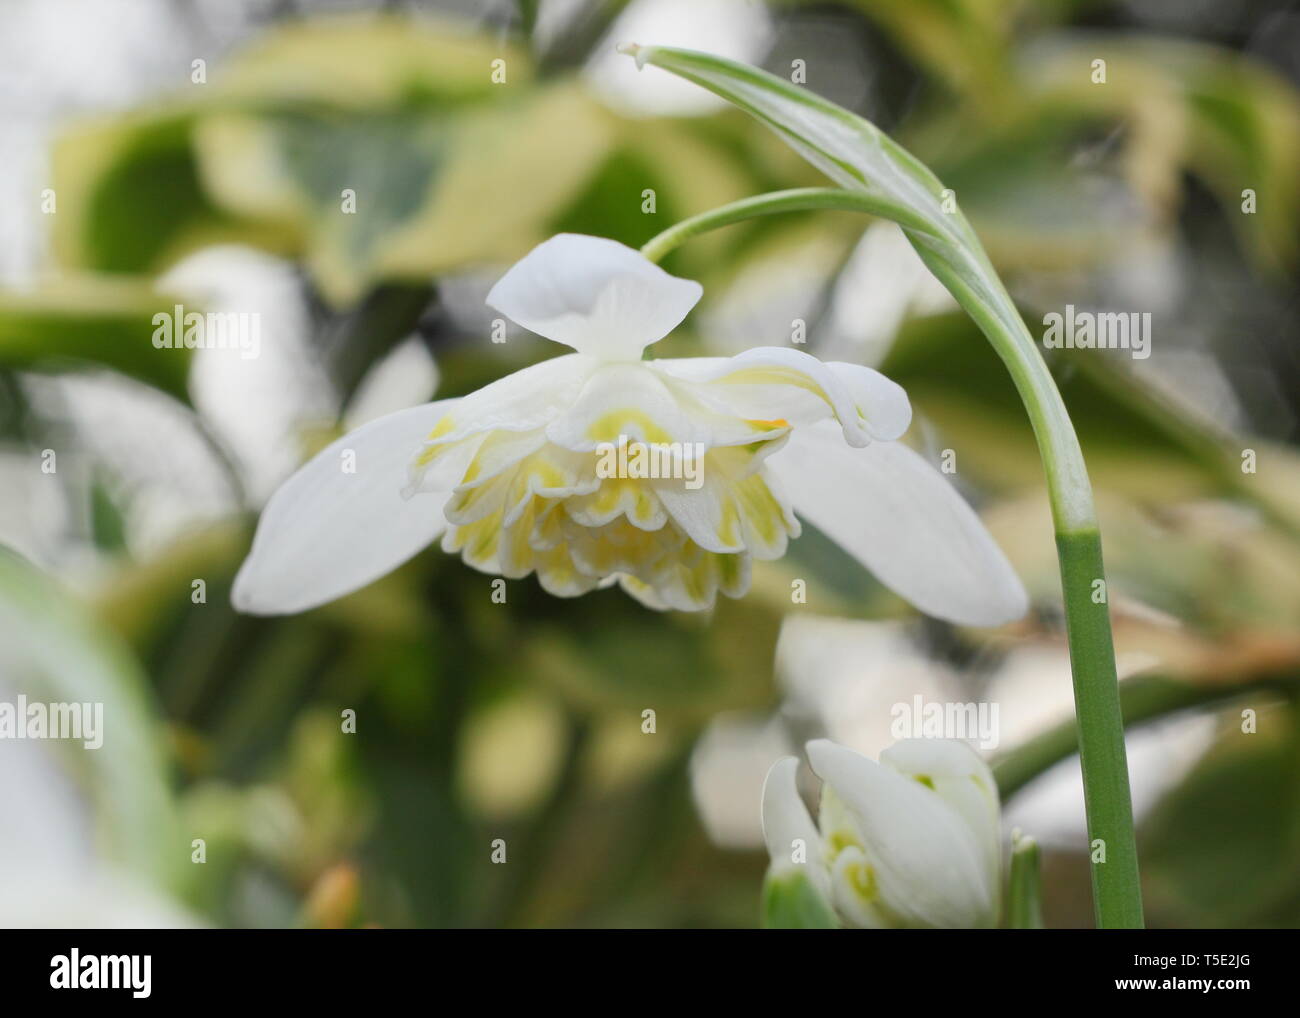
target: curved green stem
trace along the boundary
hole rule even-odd
[[[928,229],[922,217],[907,212],[887,199],[834,188],[809,187],[772,192],[740,200],[687,218],[656,235],[641,248],[641,255],[656,263],[685,241],[703,233],[764,215],[798,211],[821,210],[842,210],[884,216],[898,221],[899,214],[905,215],[909,221],[904,224],[920,229]]]
[[[1095,912],[1098,926],[1105,928],[1141,927],[1143,917],[1129,782],[1100,541],[1089,482],[1079,442],[1055,382],[1009,295],[975,245],[952,244],[935,225],[900,201],[868,191],[833,188],[809,188],[748,198],[689,218],[649,240],[641,253],[655,261],[692,236],[762,214],[815,209],[849,209],[893,219],[907,230],[921,259],[972,317],[1005,364],[1026,407],[1043,460],[1056,533],[1076,707],[1076,721],[1090,842]]]

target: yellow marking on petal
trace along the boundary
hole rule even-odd
[[[744,510],[746,520],[766,545],[770,545],[778,541],[783,527],[784,517],[779,504],[771,493],[761,476],[755,475],[735,484],[735,491],[737,499]]]
[[[455,492],[444,509],[449,519],[462,524],[474,523],[491,511],[494,503],[497,505],[495,511],[499,516],[503,499],[503,478],[497,477],[477,487]]]
[[[739,529],[740,520],[736,505],[733,501],[729,500],[724,504],[722,518],[718,528],[717,535],[720,541],[729,547],[734,547],[742,544]]]
[[[587,437],[594,442],[616,442],[623,436],[629,436],[628,425],[634,425],[640,429],[642,440],[653,443],[672,443],[672,437],[644,411],[631,408],[609,411],[591,423],[587,431]]]
[[[467,553],[475,559],[481,560],[491,557],[495,552],[500,534],[500,517],[499,513],[472,526],[478,531],[472,537]]]
[[[515,574],[515,579],[526,575],[534,568],[536,556],[529,542],[539,504],[543,501],[534,496],[521,513],[519,519],[505,531],[506,540],[501,544],[500,564],[503,570]]]
[[[485,442],[475,454],[461,479],[461,484],[467,484],[477,479],[482,471],[484,454],[490,446]]]
[[[426,466],[439,456],[446,452],[450,445],[440,445],[424,449],[415,459],[415,465],[420,466]]]
[[[548,489],[557,489],[569,486],[570,481],[560,467],[545,459],[535,459],[528,464],[529,476],[537,481],[537,487]]]
[[[454,420],[452,414],[448,414],[443,416],[426,437],[426,440],[433,440],[443,437],[451,432],[454,428]]]
[[[548,501],[547,508],[540,512],[533,524],[529,538],[530,547],[537,551],[549,551],[562,543],[563,539],[560,526],[560,513],[554,510],[558,503]]]
[[[455,422],[451,414],[444,415],[425,438],[425,442],[434,441],[447,435],[454,431]],[[425,466],[434,459],[459,443],[451,442],[434,446],[423,450],[416,459],[416,465]]]
[[[622,498],[622,482],[618,480],[611,480],[604,483],[598,493],[595,502],[595,511],[597,515],[602,517],[611,514],[619,505]]]
[[[829,404],[830,400],[824,389],[807,375],[795,369],[776,367],[744,368],[715,381],[721,384],[765,384],[788,385],[808,391]]]
[[[845,849],[851,847],[856,847],[858,844],[856,838],[847,832],[843,831],[833,831],[827,839],[827,846],[832,857],[837,855]]]
[[[639,489],[635,494],[634,519],[643,522],[648,522],[654,518],[656,507],[655,503],[644,489]]]
[[[783,418],[771,419],[773,420],[746,419],[745,423],[757,429],[764,430],[772,430],[789,427],[789,422]]]
[[[537,451],[525,455],[520,446],[527,441],[529,436],[525,434],[502,432],[493,432],[484,440],[466,469],[461,481],[462,484],[468,484],[479,478],[494,454],[498,454],[497,470],[504,470],[514,463],[526,464],[541,454]],[[505,451],[504,459],[499,455],[503,447]]]
[[[879,885],[874,868],[865,862],[855,862],[847,865],[844,870],[844,874],[855,895],[864,902],[874,901],[879,892]]]
[[[501,533],[502,514],[499,508],[496,512],[475,522],[449,529],[444,537],[443,547],[446,552],[461,552],[463,560],[472,565],[484,567],[492,566]]]

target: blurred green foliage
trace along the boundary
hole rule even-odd
[[[865,618],[911,612],[811,531],[785,560],[759,572],[752,595],[702,618],[650,614],[614,590],[560,602],[527,581],[511,584],[507,607],[490,604],[488,579],[433,551],[355,595],[297,618],[238,617],[227,598],[255,518],[244,512],[144,559],[131,553],[122,506],[95,485],[86,542],[100,545],[104,570],[87,607],[13,554],[0,554],[0,620],[24,652],[22,678],[55,699],[101,698],[131,731],[83,780],[106,851],[177,894],[205,921],[234,925],[755,925],[764,856],[716,849],[703,834],[688,792],[690,752],[719,711],[770,711],[777,703],[771,656],[793,576],[808,577],[813,610]],[[0,295],[0,372],[7,384],[33,370],[104,367],[187,403],[187,356],[154,356],[149,319],[172,305],[155,280],[186,254],[219,242],[246,244],[294,260],[333,344],[320,346],[345,407],[370,367],[441,308],[440,280],[513,260],[552,232],[574,229],[638,244],[680,218],[762,190],[822,183],[803,162],[736,113],[631,119],[606,108],[577,72],[591,45],[531,53],[527,41],[390,16],[286,21],[213,70],[211,84],[69,128],[54,150],[54,278],[33,292]],[[1238,305],[1279,301],[1295,271],[1300,106],[1292,83],[1232,48],[1101,24],[1087,3],[847,2],[821,5],[902,71],[888,91],[909,97],[879,120],[951,186],[1033,323],[1065,278],[1095,281],[1117,259],[1149,242],[1200,241],[1206,221],[1239,238]],[[1268,465],[1247,478],[1238,465],[1244,439],[1168,400],[1116,361],[1063,351],[1052,361],[1100,491],[1120,646],[1155,655],[1179,681],[1299,667],[1300,466],[1286,436],[1248,439]],[[1297,924],[1294,721],[1282,721],[1286,736],[1243,741],[1233,730],[1152,816],[1144,836],[1154,920],[1171,924]],[[964,317],[939,313],[906,320],[880,366],[908,389],[921,416],[960,456],[962,475],[1035,595],[1038,615],[1008,634],[944,633],[935,645],[955,660],[998,656],[1010,640],[1059,642],[1058,596],[1033,438],[1003,367]],[[842,213],[764,220],[704,237],[672,255],[668,268],[704,282],[710,300],[759,264],[829,251],[828,292],[866,225]],[[445,394],[465,392],[523,362],[427,328]],[[7,438],[37,452],[54,421],[9,422]],[[1208,499],[1256,514],[1242,527],[1194,513]],[[688,332],[669,341],[673,354],[708,350],[707,338]],[[772,13],[797,27],[807,5],[783,1]],[[207,866],[187,867],[193,837],[207,839]],[[1082,864],[1061,873],[1046,860],[1045,880],[1086,880]],[[593,41],[621,5],[595,4]],[[1260,214],[1238,214],[1244,187],[1257,191]],[[489,863],[495,838],[507,841],[510,865]],[[356,711],[356,736],[338,737],[345,710]],[[1095,58],[1107,60],[1108,85],[1089,80]],[[1171,631],[1124,602],[1174,618]],[[342,214],[345,189],[354,189],[359,215]],[[658,714],[653,737],[640,731],[645,708]],[[206,601],[191,600],[193,577],[206,578]],[[1049,922],[1067,917],[1048,891]]]

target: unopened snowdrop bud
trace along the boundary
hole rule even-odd
[[[996,924],[1000,903],[999,808],[994,779],[987,766],[967,744],[951,740],[911,739],[899,742],[881,754],[879,763],[827,740],[812,741],[807,748],[810,765],[823,782],[818,826],[813,825],[794,787],[795,761],[791,757],[772,766],[764,792],[764,827],[772,863],[768,884],[788,878],[797,862],[790,857],[787,841],[802,839],[811,846],[804,866],[809,884],[847,926],[874,928],[936,927],[953,928],[987,927]]]

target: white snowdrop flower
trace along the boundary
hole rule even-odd
[[[816,896],[847,926],[870,928],[981,928],[995,925],[999,915],[1001,878],[998,794],[992,773],[977,753],[962,741],[936,739],[906,739],[881,752],[879,763],[828,740],[816,740],[806,746],[811,767],[823,781],[818,824],[813,822],[796,789],[797,759],[784,758],[772,766],[764,786],[762,812],[765,838],[772,861],[770,882],[806,874]]]
[[[515,322],[575,351],[520,370],[462,398],[437,401],[374,420],[325,448],[270,498],[233,592],[236,608],[260,615],[309,609],[372,582],[436,539],[478,570],[514,579],[534,574],[552,595],[573,596],[615,583],[653,609],[701,610],[713,606],[718,591],[737,598],[748,590],[752,560],[778,559],[807,519],[923,612],[963,624],[992,626],[1023,615],[1027,600],[1020,582],[974,512],[935,469],[897,440],[909,426],[912,410],[901,387],[860,364],[826,363],[793,348],[759,347],[730,358],[642,359],[643,350],[675,329],[702,296],[700,284],[671,276],[634,250],[608,239],[563,233],[541,244],[510,269],[488,294],[487,303]],[[660,448],[699,452],[693,470],[658,470],[655,476],[599,469],[605,453],[621,444],[632,454]],[[354,471],[339,468],[345,450],[353,455]]]

